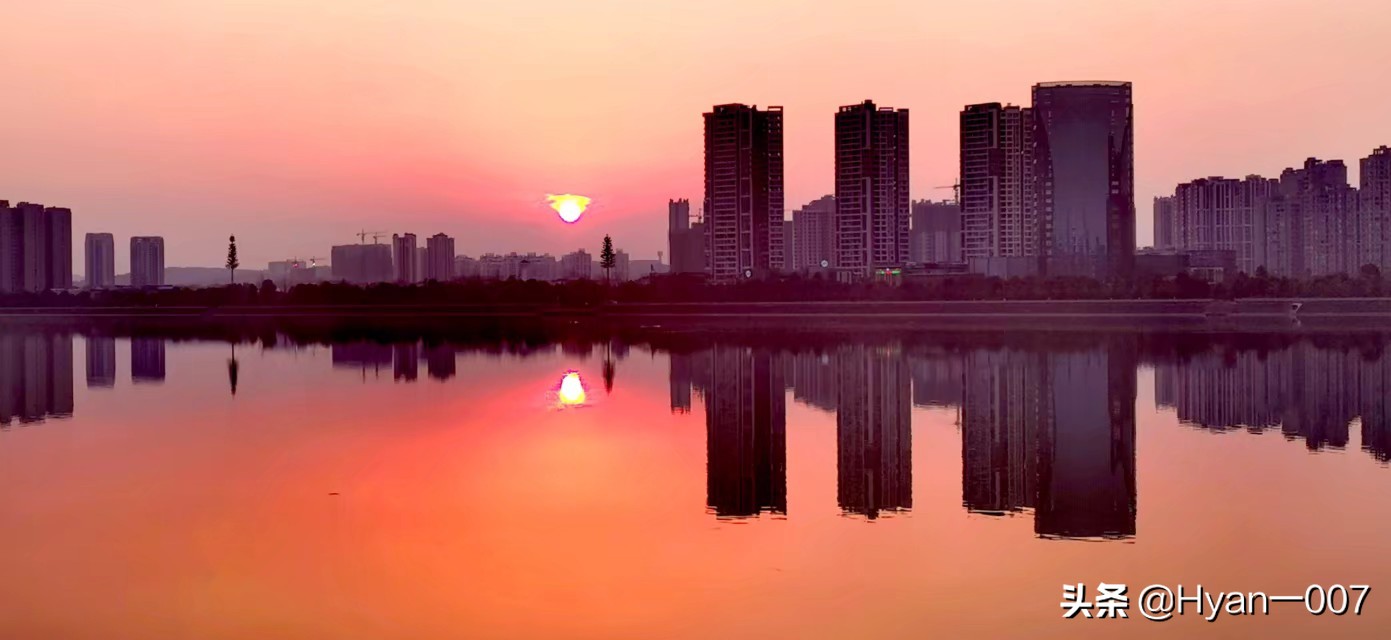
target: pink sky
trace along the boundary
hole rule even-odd
[[[125,272],[126,235],[163,234],[170,265],[221,265],[227,234],[237,234],[245,267],[288,257],[327,256],[330,245],[355,242],[358,229],[455,235],[460,252],[597,250],[605,232],[637,259],[664,251],[667,198],[701,199],[701,113],[716,103],[742,102],[786,108],[787,210],[832,191],[832,116],[837,106],[867,99],[912,111],[912,196],[942,199],[957,173],[957,113],[964,104],[993,101],[1027,104],[1032,82],[1064,79],[1114,79],[1134,82],[1139,245],[1150,243],[1150,200],[1181,181],[1208,175],[1275,174],[1309,156],[1355,161],[1391,139],[1390,11],[1384,0],[1242,0],[880,1],[872,11],[860,2],[571,0],[488,2],[328,0],[145,0],[136,4],[51,1],[7,5],[0,47],[0,198],[73,207],[79,270],[81,233],[106,230],[118,234],[118,271]],[[561,225],[543,197],[560,191],[587,194],[596,200],[580,225]]]

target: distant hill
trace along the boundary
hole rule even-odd
[[[165,284],[173,286],[217,286],[229,284],[228,269],[215,267],[166,267],[164,271]],[[236,282],[241,283],[247,283],[260,284],[265,278],[265,272],[260,270],[238,269],[236,273]],[[115,281],[116,286],[125,286],[129,284],[129,274],[116,274]]]

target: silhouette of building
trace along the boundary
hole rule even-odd
[[[84,245],[86,289],[104,289],[114,287],[115,280],[114,236],[110,233],[86,233]]]
[[[1277,189],[1266,204],[1264,217],[1266,251],[1263,262],[1271,275],[1299,278],[1354,272],[1360,265],[1352,266],[1355,241],[1351,234],[1356,230],[1354,219],[1357,194],[1348,184],[1346,167],[1341,160],[1324,161],[1309,157],[1300,169],[1288,168],[1282,172]]]
[[[1135,220],[1131,84],[1127,82],[1048,82],[1033,86],[1034,175],[1037,213],[1046,273],[1057,276],[1086,276],[1100,279],[1129,278],[1132,272],[1135,248]]]
[[[984,273],[1000,270],[1012,260],[1036,257],[1039,253],[1038,218],[1035,210],[1033,116],[1030,108],[996,103],[985,103],[965,106],[960,115],[960,210],[961,254],[972,266],[973,271]]]
[[[358,284],[385,282],[393,280],[392,246],[380,244],[334,245],[331,250],[332,279]]]
[[[737,346],[716,346],[711,351],[712,364],[705,400],[707,435],[707,506],[717,517],[750,517],[765,512],[783,514],[787,513],[786,490],[786,425],[783,374],[777,358],[769,351]]]
[[[72,334],[51,333],[9,333],[0,333],[0,425],[9,425],[13,422],[26,423],[38,422],[50,417],[64,417],[72,415],[74,407]]]
[[[590,254],[582,248],[561,257],[560,262],[561,278],[567,280],[591,279],[593,274],[594,262]]]
[[[899,268],[909,260],[910,232],[909,149],[909,113],[907,109],[878,108],[871,100],[860,104],[840,107],[835,117],[835,144],[837,269],[848,277],[867,277],[877,270]]]
[[[705,269],[705,249],[704,224],[700,222],[692,223],[690,212],[689,199],[669,200],[668,207],[669,218],[668,233],[668,248],[671,274],[682,274],[703,273]]]
[[[393,234],[392,241],[393,268],[395,281],[399,283],[414,283],[420,280],[418,249],[416,235],[411,233]]]
[[[10,206],[8,201],[0,200],[0,293],[36,292],[72,288],[72,249],[71,210],[24,202]]]
[[[1357,231],[1353,235],[1359,245],[1357,262],[1359,270],[1362,264],[1374,264],[1384,274],[1391,268],[1391,147],[1381,146],[1359,162],[1359,223]]]
[[[803,206],[792,213],[792,220],[794,243],[790,268],[799,271],[816,270],[835,266],[836,241],[835,228],[836,203],[834,195],[826,195]]]
[[[455,240],[441,232],[427,239],[424,279],[444,282],[452,280],[454,276]]]
[[[705,165],[704,212],[707,270],[713,281],[727,282],[750,277],[761,277],[784,269],[783,221],[784,217],[783,118],[781,106],[764,110],[741,104],[716,105],[704,115]]]
[[[445,344],[435,344],[426,347],[425,353],[427,373],[430,378],[443,381],[456,376],[456,352],[452,346]]]
[[[912,508],[912,470],[910,408],[911,385],[906,362],[898,348],[857,345],[842,346],[838,354],[838,365],[840,370],[837,415],[837,483],[838,503],[844,512],[875,519],[884,511],[906,510]]]
[[[103,336],[89,336],[85,338],[86,360],[86,379],[88,388],[107,388],[114,387],[116,367],[116,347],[114,338]]]
[[[913,202],[911,212],[912,227],[910,233],[910,261],[920,264],[956,264],[964,262],[962,244],[962,219],[960,207],[954,202],[935,202],[924,200]]]
[[[1162,200],[1156,199],[1156,233],[1160,232],[1158,215],[1167,213],[1166,230],[1170,235],[1164,239],[1174,251],[1197,252],[1220,250],[1234,252],[1236,269],[1250,274],[1262,264],[1265,251],[1262,218],[1266,203],[1279,186],[1277,181],[1253,175],[1241,180],[1218,177],[1200,179],[1178,185],[1173,196]],[[1161,212],[1161,205],[1169,208]]]
[[[1176,199],[1172,196],[1156,196],[1153,200],[1153,249],[1162,252],[1172,252],[1178,249],[1176,223]]]
[[[632,279],[631,266],[631,260],[629,255],[626,251],[620,250],[616,250],[614,256],[614,264],[609,275],[612,282],[626,282]]]
[[[1136,503],[1135,468],[1135,410],[1138,355],[1134,343],[1117,340],[1098,348],[1079,351],[1062,351],[1046,353],[1039,398],[1040,413],[1046,418],[1039,424],[1039,488],[1034,530],[1042,537],[1093,538],[1132,537],[1135,533]]]
[[[1041,394],[1047,391],[1043,374],[1044,356],[1036,352],[978,350],[966,355],[961,401],[963,504],[968,511],[990,514],[1001,514],[1035,508],[1038,495],[1037,461],[1039,429],[1046,421],[1045,404]]]
[[[130,264],[130,284],[135,287],[162,286],[164,282],[165,259],[164,254],[164,238],[157,236],[138,236],[130,238],[130,250],[129,254]]]
[[[418,342],[404,342],[393,345],[393,379],[413,382],[418,378],[419,366],[420,346]]]
[[[164,338],[134,337],[131,340],[131,373],[132,381],[137,384],[149,382],[162,383],[166,376],[166,344]]]

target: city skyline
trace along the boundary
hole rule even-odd
[[[458,8],[404,11],[361,22],[308,1],[263,7],[210,3],[184,10],[94,8],[74,23],[63,6],[21,7],[10,18],[15,35],[0,46],[0,68],[18,99],[7,105],[0,129],[11,142],[0,166],[2,197],[68,206],[78,213],[74,234],[165,235],[170,265],[215,265],[231,232],[242,240],[244,264],[261,264],[350,242],[356,229],[438,230],[460,239],[460,251],[566,251],[608,233],[644,258],[665,247],[660,208],[670,198],[699,199],[699,126],[693,114],[720,103],[779,104],[786,108],[787,203],[805,203],[832,191],[830,112],[866,98],[914,111],[912,199],[937,199],[956,174],[956,115],[963,105],[992,101],[1027,104],[1030,83],[1060,79],[1114,78],[1132,81],[1140,110],[1135,137],[1138,246],[1150,245],[1149,201],[1179,183],[1202,175],[1273,175],[1309,156],[1349,159],[1391,138],[1380,112],[1391,100],[1373,55],[1390,20],[1380,2],[1347,2],[1331,13],[1301,3],[1273,6],[1138,3],[1102,9],[1081,0],[1047,7],[1008,2],[968,8],[891,3],[873,28],[847,4],[827,7],[785,31],[756,29],[796,11],[785,3],[761,3],[744,24],[714,19],[719,11],[655,4],[637,12],[610,5],[579,7],[551,3],[477,11]],[[569,228],[556,225],[544,194],[568,191],[596,198],[584,221]],[[50,33],[66,33],[71,46],[44,56],[27,55]],[[669,20],[688,25],[682,47],[649,25]],[[885,64],[852,65],[837,52],[860,50]],[[557,36],[559,26],[591,36],[581,48]],[[620,105],[642,103],[643,118],[616,116]],[[735,55],[714,46],[728,38],[750,43]],[[214,75],[225,79],[224,89],[212,91],[196,80]],[[1200,8],[1214,20],[1195,25],[1187,17]],[[1238,33],[1220,26],[1233,19],[1245,26]],[[1235,52],[1227,57],[1199,56],[1206,50]],[[389,33],[414,33],[404,46]],[[559,89],[581,99],[549,99]],[[118,242],[116,264],[127,263]]]

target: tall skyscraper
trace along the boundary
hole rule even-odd
[[[837,252],[836,267],[850,277],[866,277],[879,269],[898,268],[909,260],[910,243],[909,138],[909,113],[907,109],[880,108],[868,100],[860,104],[840,107],[835,116],[835,151]]]
[[[164,251],[164,238],[157,236],[135,236],[130,239],[130,285],[135,287],[154,286],[162,286],[164,282],[164,270],[165,266]]]
[[[71,213],[69,209],[22,202],[11,207],[7,201],[0,201],[0,293],[38,292],[56,289],[70,289],[72,285],[72,258]]]
[[[1174,196],[1156,196],[1153,200],[1153,247],[1160,251],[1172,251],[1177,249],[1176,234],[1176,219],[1175,210],[1176,204]]]
[[[703,273],[705,269],[705,246],[704,227],[702,223],[691,224],[689,201],[685,199],[669,200],[668,207],[669,220],[668,231],[668,249],[670,273],[677,274]]]
[[[561,279],[570,280],[589,279],[593,276],[594,262],[591,255],[582,248],[561,257],[560,262]]]
[[[419,281],[417,246],[416,237],[412,232],[401,235],[393,234],[392,239],[393,262],[396,283],[413,283]]]
[[[1376,265],[1385,275],[1391,267],[1391,147],[1381,146],[1359,162],[1359,220],[1358,229],[1354,236],[1360,245],[1358,263]]]
[[[115,278],[114,236],[110,233],[88,233],[85,237],[85,272],[87,288],[92,289],[102,289],[114,286]]]
[[[803,206],[792,213],[792,222],[796,239],[794,243],[792,268],[796,270],[814,270],[834,266],[836,258],[835,226],[836,202],[834,195],[826,195]]]
[[[1135,242],[1135,221],[1131,84],[1127,82],[1048,82],[1033,86],[1034,179],[1045,270],[1048,275],[1093,277],[1099,279],[1128,278],[1133,270]]]
[[[424,279],[445,282],[453,279],[453,267],[455,255],[455,240],[441,232],[427,239],[425,272]]]
[[[1283,171],[1274,194],[1266,203],[1262,218],[1265,254],[1262,262],[1271,275],[1301,278],[1356,272],[1361,265],[1350,265],[1356,260],[1350,247],[1355,247],[1357,240],[1351,234],[1356,231],[1354,210],[1357,205],[1357,193],[1348,183],[1346,165],[1340,160],[1323,161],[1316,158],[1308,158],[1300,169],[1290,168]]]
[[[912,227],[910,234],[910,261],[921,264],[957,264],[965,261],[962,242],[963,232],[963,219],[959,205],[954,202],[935,202],[924,200],[913,202],[911,212]]]
[[[987,271],[988,259],[1034,257],[1039,253],[1037,216],[1035,210],[1033,152],[1033,118],[1031,108],[996,103],[968,105],[960,114],[960,194],[962,242],[962,255],[968,261],[975,261],[977,271]]]
[[[1253,175],[1241,180],[1218,177],[1205,178],[1178,185],[1174,196],[1165,200],[1171,208],[1167,213],[1172,216],[1169,227],[1173,235],[1169,239],[1171,248],[1184,251],[1229,250],[1235,252],[1237,269],[1251,275],[1262,262],[1265,251],[1261,218],[1266,202],[1278,188],[1277,181]],[[1156,204],[1156,233],[1159,223],[1160,205]]]
[[[355,283],[389,282],[393,279],[392,247],[382,244],[334,245],[331,250],[332,279]]]
[[[784,269],[783,224],[784,213],[783,136],[782,108],[776,106],[763,110],[743,104],[716,105],[712,111],[704,114],[705,160],[704,228],[706,243],[707,271],[715,282],[726,282],[753,277],[760,277]]]

